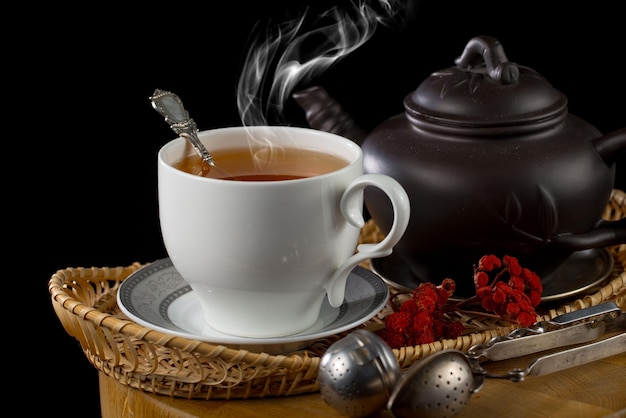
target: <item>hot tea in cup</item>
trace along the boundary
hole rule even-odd
[[[245,181],[266,181],[289,180],[309,177],[332,172],[348,165],[348,161],[335,155],[307,149],[302,149],[291,147],[276,149],[269,147],[248,146],[240,148],[231,148],[213,152],[213,158],[219,165],[219,170],[210,168],[196,153],[184,157],[173,165],[177,168],[190,173],[212,178]]]
[[[397,181],[385,175],[363,173],[363,155],[360,147],[350,140],[337,135],[307,128],[261,126],[224,128],[200,132],[198,137],[212,154],[216,167],[205,167],[183,138],[176,138],[163,146],[158,155],[158,190],[159,218],[164,245],[174,267],[197,295],[207,324],[218,331],[236,336],[260,338],[286,336],[306,330],[317,321],[325,297],[334,308],[342,305],[348,274],[361,262],[370,258],[387,256],[406,230],[410,214],[409,197]],[[363,189],[371,186],[381,189],[389,199],[396,221],[381,243],[356,246],[363,222]]]

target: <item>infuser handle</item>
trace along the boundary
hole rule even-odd
[[[605,303],[556,316],[550,320],[539,321],[529,327],[516,329],[508,335],[494,337],[485,344],[480,344],[472,346],[467,353],[469,357],[476,360],[482,359],[497,361],[519,357],[555,348],[594,341],[611,329],[626,331],[626,316],[615,302],[607,302]]]
[[[516,370],[511,372],[509,378],[514,381],[521,381],[527,376],[542,376],[554,372],[585,364],[618,354],[626,352],[626,332],[624,332],[609,338],[585,345],[541,357],[532,362],[525,370],[521,371]]]

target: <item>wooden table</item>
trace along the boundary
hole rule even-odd
[[[511,418],[606,417],[626,417],[626,353],[539,377],[529,377],[518,383],[507,380],[488,379],[482,387],[456,417],[502,417]],[[143,418],[220,417],[246,418],[281,417],[339,417],[343,416],[326,404],[318,393],[277,398],[263,398],[231,400],[190,400],[157,395],[131,388],[100,372],[100,389],[102,418],[122,418],[126,417]],[[511,367],[526,367],[528,358],[497,362],[498,369],[507,370]],[[381,411],[377,417],[392,417],[388,411]]]

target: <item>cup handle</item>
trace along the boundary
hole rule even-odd
[[[410,214],[410,205],[408,195],[402,186],[393,178],[383,174],[364,174],[353,181],[343,193],[340,203],[340,208],[343,215],[351,225],[360,228],[364,227],[364,220],[362,214],[363,206],[363,190],[370,185],[379,188],[389,197],[394,213],[394,220],[389,232],[381,242],[374,244],[361,244],[357,246],[357,252],[350,257],[340,266],[335,270],[326,287],[327,294],[329,302],[332,307],[339,307],[343,303],[347,278],[354,267],[367,259],[387,256],[391,254],[394,247],[403,235],[408,225]]]

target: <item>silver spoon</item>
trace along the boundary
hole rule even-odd
[[[199,139],[197,126],[184,107],[182,101],[178,95],[168,91],[156,89],[150,99],[153,108],[162,115],[175,133],[184,138],[191,144],[193,148],[203,161],[211,167],[218,169],[211,155]]]

